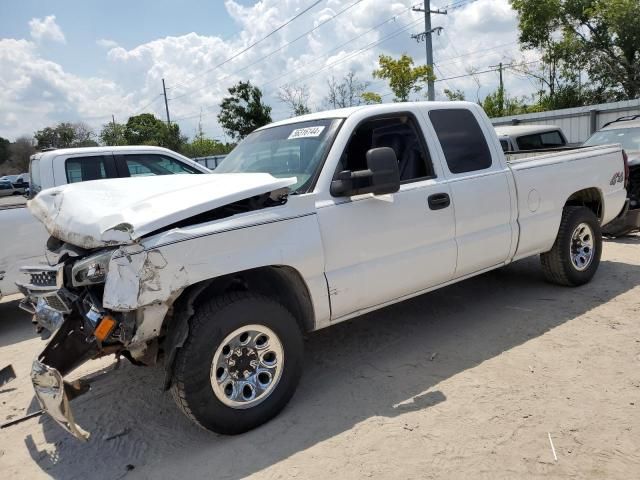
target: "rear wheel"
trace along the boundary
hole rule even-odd
[[[301,375],[303,350],[302,335],[295,319],[284,306],[266,297],[248,293],[235,293],[213,299],[199,307],[191,320],[189,337],[177,354],[172,387],[173,398],[186,415],[204,428],[223,434],[238,434],[254,428],[271,419],[281,411],[293,395]]]
[[[565,207],[562,218],[557,238],[551,250],[540,255],[544,274],[548,281],[566,286],[578,286],[589,282],[596,272],[600,262],[602,247],[602,235],[598,219],[592,211],[585,207]]]

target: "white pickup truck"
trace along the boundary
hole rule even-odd
[[[35,196],[41,190],[70,183],[100,179],[139,176],[160,175],[178,173],[209,173],[210,171],[199,164],[168,149],[150,146],[127,146],[125,147],[93,147],[51,150],[35,154],[31,157],[29,179],[31,197]],[[41,223],[32,216],[26,208],[26,198],[13,196],[0,200],[0,226],[2,233],[0,237],[0,298],[18,293],[16,285],[20,267],[26,264],[46,262],[44,256],[44,247],[49,235]]]
[[[82,387],[62,381],[64,375],[88,359],[114,353],[149,366],[162,357],[166,371],[165,388],[170,388],[180,409],[201,427],[230,435],[246,431],[274,417],[292,397],[302,371],[303,334],[500,267],[518,259],[540,254],[545,277],[560,285],[577,286],[589,281],[598,269],[602,246],[600,227],[617,216],[625,202],[625,165],[619,144],[566,151],[508,164],[489,120],[476,104],[461,102],[425,102],[364,106],[307,115],[278,122],[257,130],[242,141],[211,175],[126,179],[65,186],[44,191],[29,203],[31,211],[44,223],[51,236],[47,244],[50,267],[25,268],[21,288],[40,326],[56,333],[34,364],[31,378],[41,404],[57,422],[80,439],[89,435],[75,423],[68,402]]]

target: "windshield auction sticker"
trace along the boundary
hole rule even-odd
[[[317,137],[321,134],[325,127],[326,126],[313,126],[309,127],[301,128],[293,130],[287,139],[293,139],[304,138]]]

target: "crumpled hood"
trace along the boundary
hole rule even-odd
[[[215,174],[188,174],[99,180],[71,184],[44,190],[28,203],[31,213],[44,224],[50,235],[68,243],[88,249],[132,243],[143,236],[174,223],[228,204],[290,186],[296,183],[296,177],[280,179],[264,173],[239,173]]]

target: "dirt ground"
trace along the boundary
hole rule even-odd
[[[386,479],[469,478],[538,478],[623,479],[640,478],[640,235],[606,242],[601,267],[592,284],[572,290],[544,283],[537,259],[530,259],[310,335],[306,345],[305,373],[295,398],[280,416],[261,428],[237,437],[225,437],[206,432],[191,424],[160,389],[163,376],[162,368],[140,368],[124,363],[120,369],[100,378],[89,393],[72,402],[77,422],[93,433],[89,442],[83,444],[66,434],[48,417],[35,418],[0,432],[0,469],[3,478],[144,478],[273,479],[382,478]],[[19,378],[0,389],[0,422],[37,409],[29,379],[30,362],[45,344],[34,337],[27,316],[18,312],[15,302],[0,305],[0,367],[12,362]],[[104,362],[87,364],[80,373],[98,370]]]

